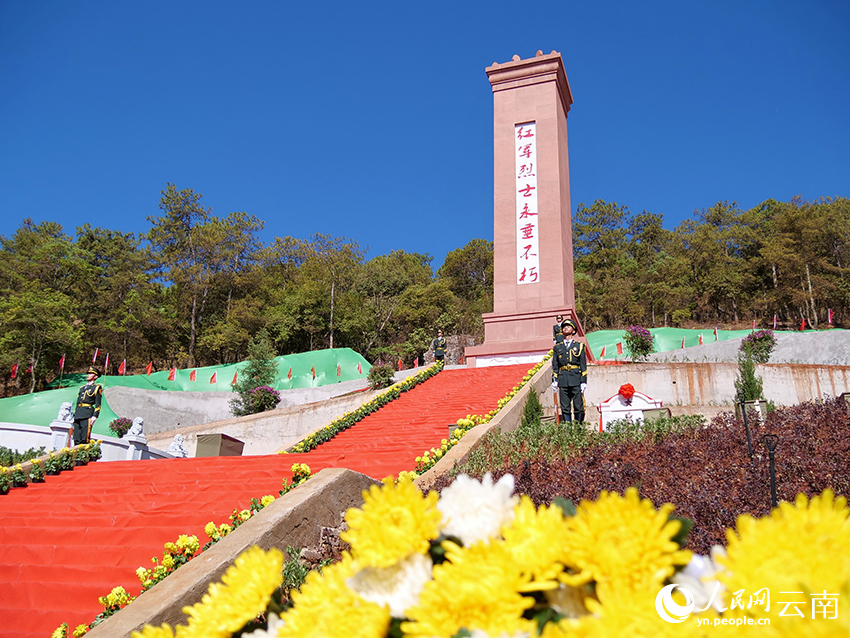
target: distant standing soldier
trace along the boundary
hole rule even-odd
[[[553,326],[553,339],[557,342],[558,337],[562,335],[562,331],[563,327],[564,319],[562,315],[558,315],[556,318],[556,322]]]
[[[73,437],[75,446],[88,442],[91,433],[91,429],[100,414],[103,391],[101,384],[94,383],[101,374],[96,368],[90,367],[87,372],[87,384],[80,388],[74,413]]]
[[[585,412],[583,397],[587,384],[586,353],[584,343],[573,340],[578,328],[572,320],[565,320],[562,331],[565,342],[556,343],[552,360],[553,364],[553,387],[559,388],[559,400],[561,411],[565,421],[570,421],[571,411],[575,421],[584,421]]]
[[[439,329],[437,333],[437,338],[433,340],[432,345],[435,357],[435,361],[443,362],[445,358],[447,347],[447,340],[443,336],[443,332]]]

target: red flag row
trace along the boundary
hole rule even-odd
[[[124,358],[118,368],[118,375],[126,375],[126,360]],[[176,376],[177,368],[174,367],[169,370],[168,381],[176,381]],[[14,363],[11,369],[11,379],[16,379],[18,371],[18,364]],[[150,361],[145,368],[146,375],[150,376],[153,371],[153,361]],[[64,371],[66,356],[64,353],[59,361],[59,367],[60,371]],[[193,369],[190,374],[190,381],[197,382],[197,370]],[[209,383],[213,384],[217,383],[217,373],[214,372],[210,379]],[[109,364],[109,354],[107,352],[104,363],[104,369],[108,368]],[[99,349],[97,349],[91,363],[95,364],[99,355]],[[31,361],[29,366],[25,372],[29,373],[33,371],[34,363]],[[316,373],[315,366],[311,366],[311,372],[312,378],[316,379]],[[338,363],[336,372],[337,376],[341,376],[341,365]],[[362,375],[362,365],[358,361],[357,366],[358,373]],[[290,365],[288,372],[287,378],[291,380],[292,376],[292,369]],[[238,373],[234,373],[232,384],[236,384]]]

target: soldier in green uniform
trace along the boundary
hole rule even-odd
[[[87,383],[80,388],[74,413],[73,437],[75,446],[88,442],[92,427],[100,414],[103,391],[103,387],[95,382],[101,374],[95,367],[90,367],[87,372]]]
[[[433,340],[432,344],[434,352],[435,357],[435,361],[444,361],[446,353],[447,347],[447,340],[443,336],[442,330],[438,330],[437,334],[437,338]]]
[[[564,319],[562,315],[558,315],[556,318],[556,322],[553,326],[553,339],[557,342],[558,337],[562,336],[562,331],[563,327]]]
[[[559,388],[559,401],[564,419],[568,421],[572,411],[574,421],[583,421],[585,414],[583,396],[587,383],[586,353],[584,344],[574,339],[577,329],[576,324],[571,320],[565,320],[562,331],[564,342],[555,343],[552,361],[553,369],[553,388]]]

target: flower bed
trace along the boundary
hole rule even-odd
[[[301,453],[308,452],[331,439],[337,434],[351,427],[361,420],[397,398],[404,392],[408,391],[437,374],[444,368],[442,362],[438,362],[414,375],[410,376],[399,382],[351,412],[346,413],[326,426],[312,433],[291,447],[288,451],[284,450],[278,453]]]
[[[689,525],[674,517],[671,503],[657,508],[631,487],[623,495],[603,491],[595,501],[562,501],[538,507],[527,497],[512,496],[514,480],[509,474],[494,482],[488,474],[480,483],[463,475],[441,493],[423,494],[407,480],[365,490],[363,507],[346,511],[348,530],[341,535],[352,547],[342,560],[308,576],[300,591],[292,591],[293,606],[285,610],[271,603],[282,581],[283,552],[254,547],[241,554],[219,583],[212,584],[201,602],[184,609],[188,623],[177,627],[176,636],[206,636],[210,627],[221,628],[214,635],[292,638],[470,636],[654,636],[709,635],[718,624],[738,626],[737,635],[758,635],[770,625],[770,635],[848,635],[850,614],[836,603],[850,593],[850,525],[847,500],[828,491],[810,500],[801,495],[760,519],[739,515],[736,528],[727,530],[728,548],[702,557],[682,548]],[[135,638],[171,638],[175,633],[169,626],[146,626]],[[796,594],[802,618],[783,613],[783,595]],[[823,601],[819,608],[809,602],[813,596]]]
[[[412,474],[421,475],[430,469],[473,428],[478,425],[490,422],[496,415],[533,377],[551,358],[553,352],[549,351],[542,361],[531,368],[524,376],[520,384],[512,388],[505,396],[498,400],[496,408],[485,415],[469,415],[457,421],[457,426],[452,432],[448,439],[443,439],[439,448],[431,448],[415,458],[416,466]]]

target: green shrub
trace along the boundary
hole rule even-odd
[[[270,386],[276,382],[278,373],[277,355],[268,333],[263,328],[250,341],[248,347],[249,356],[244,367],[238,369],[237,380],[232,389],[240,396],[230,401],[231,412],[235,416],[242,416],[255,413],[262,410],[255,410],[251,395],[256,388],[263,386]]]
[[[750,358],[756,363],[764,364],[768,362],[776,344],[776,340],[772,330],[760,330],[752,333],[742,340],[740,347],[740,351],[746,357]]]
[[[755,374],[755,362],[751,357],[744,355],[740,355],[738,361],[739,372],[734,381],[736,400],[738,403],[760,399],[764,399],[763,394],[763,381],[761,377]]]
[[[392,364],[376,363],[370,370],[367,376],[371,389],[375,390],[391,386],[394,382],[394,378],[395,370]]]
[[[45,447],[31,448],[23,452],[19,452],[6,447],[0,446],[0,466],[9,467],[19,463],[22,463],[41,456],[45,454]]]
[[[543,414],[543,408],[536,391],[532,387],[525,402],[521,423],[521,426],[526,426],[535,422],[539,422]]]
[[[655,351],[653,335],[645,328],[638,325],[633,325],[628,328],[624,335],[624,339],[626,346],[630,353],[633,362],[643,360]]]

